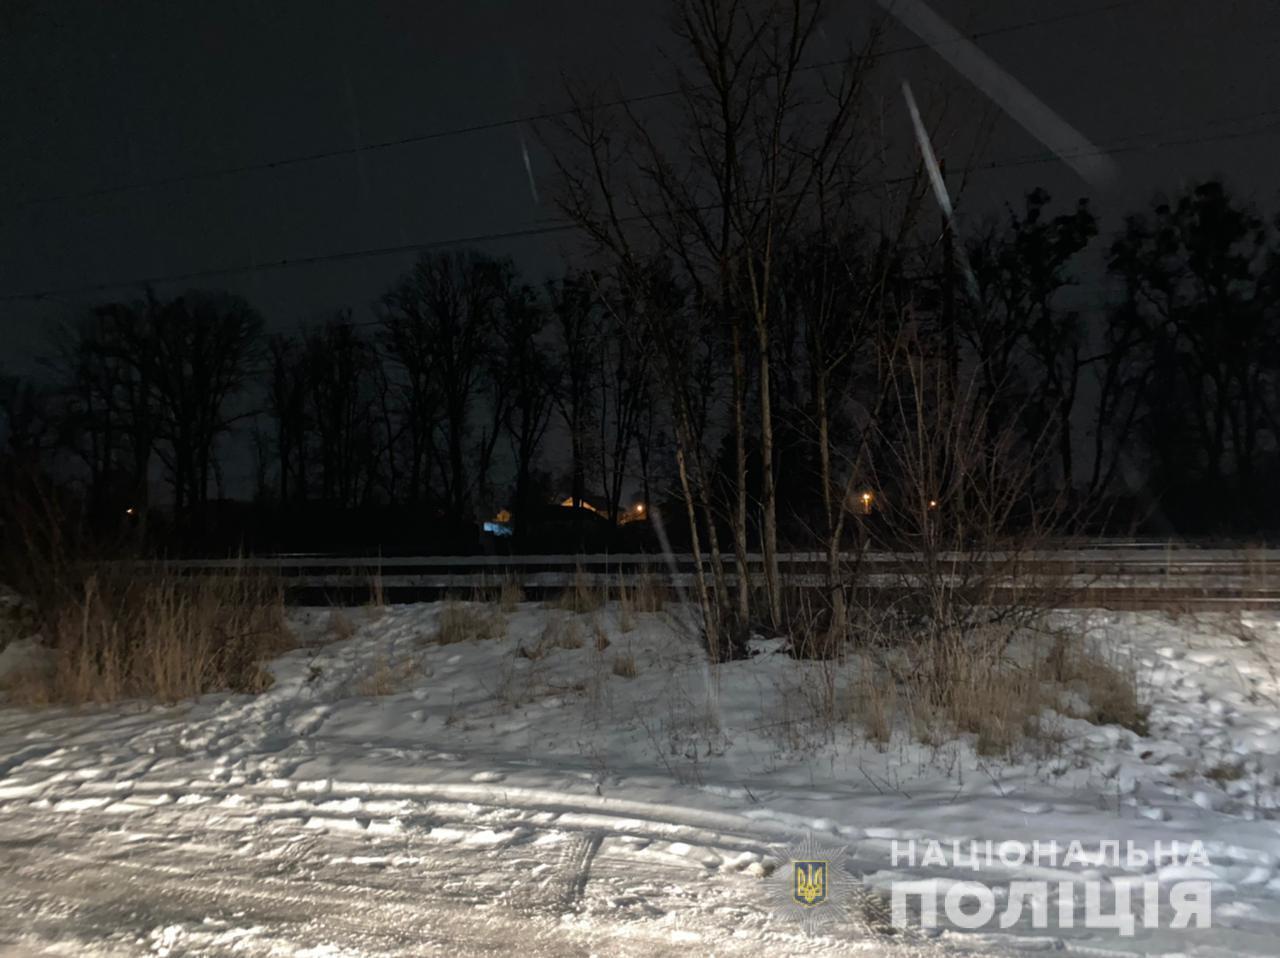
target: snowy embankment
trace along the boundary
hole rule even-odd
[[[817,715],[811,704],[823,665],[795,661],[763,642],[750,660],[708,667],[681,610],[625,615],[615,606],[580,615],[525,602],[506,614],[488,608],[486,634],[447,644],[438,642],[442,605],[435,603],[382,610],[300,610],[293,625],[303,646],[273,664],[274,687],[257,696],[213,695],[175,707],[133,704],[77,711],[0,709],[0,953],[366,955],[419,953],[666,954],[1025,952],[1060,948],[1084,954],[1276,954],[1280,931],[1280,720],[1280,625],[1207,616],[1177,623],[1159,615],[1063,615],[1062,623],[1132,657],[1151,705],[1147,735],[1057,715],[1045,716],[1052,733],[1006,757],[979,756],[969,735],[923,744],[905,728],[875,744],[855,724]],[[881,936],[863,920],[810,941],[770,904],[777,848],[808,832],[849,849],[849,868],[885,897],[893,881],[931,881],[941,890],[976,874],[961,863],[929,864],[894,855],[909,840],[1079,843],[1098,860],[977,875],[1001,896],[1019,879],[1174,882],[1193,875],[1213,883],[1211,928],[1038,929],[1028,919],[970,934]],[[1113,840],[1153,851],[1157,844],[1202,842],[1207,861],[1194,865],[1151,864],[1137,874],[1097,853]]]

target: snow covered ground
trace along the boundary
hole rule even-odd
[[[1152,705],[1149,736],[1056,715],[1052,744],[1004,761],[980,756],[965,738],[924,746],[903,730],[886,744],[871,744],[856,727],[821,722],[808,708],[820,665],[797,662],[766,645],[750,660],[708,668],[678,609],[623,618],[616,607],[581,616],[527,602],[503,617],[498,638],[436,643],[440,603],[381,610],[299,610],[294,623],[303,646],[274,663],[275,686],[259,696],[215,695],[175,707],[132,704],[78,711],[0,709],[0,954],[353,956],[418,954],[655,955],[1026,953],[1264,955],[1280,954],[1280,690],[1280,623],[1271,618],[1173,620],[1157,614],[1064,613],[1062,622],[1135,659]],[[1012,927],[937,934],[886,933],[874,914],[810,938],[772,906],[778,848],[806,834],[849,849],[849,869],[886,898],[894,881],[927,881],[940,890],[976,877],[1004,897],[1013,880],[1097,880],[1111,888],[1136,880],[1213,882],[1212,928],[1139,928],[1128,938],[1108,929]],[[1203,843],[1207,862],[1190,866],[1153,863],[1136,873],[1105,860],[993,871],[895,860],[893,849],[911,840],[1081,843],[1091,856],[1108,841]]]

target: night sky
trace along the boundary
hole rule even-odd
[[[0,363],[7,371],[30,372],[51,328],[86,303],[134,295],[136,287],[83,294],[84,286],[263,262],[525,229],[556,218],[550,163],[529,124],[255,171],[124,191],[115,188],[497,121],[563,106],[562,73],[628,96],[664,89],[667,5],[573,0],[514,3],[193,3],[5,0],[0,13],[0,310],[4,334]],[[974,174],[962,205],[970,217],[993,213],[1034,185],[1045,185],[1062,203],[1093,194],[1107,230],[1154,191],[1215,174],[1274,211],[1280,123],[1280,7],[1272,0],[1033,0],[974,3],[937,0],[932,7],[966,33],[1084,14],[983,37],[979,46],[1100,148],[1118,147],[1119,180],[1108,195],[1097,195],[1061,163],[1031,163]],[[245,295],[266,315],[269,329],[287,329],[343,305],[365,319],[371,303],[414,258],[403,253],[156,285],[163,294],[190,286],[226,287]],[[911,128],[895,86],[905,77],[926,94],[946,91],[957,144],[982,116],[980,96],[931,52],[897,54],[884,62],[885,108],[892,134],[906,142]],[[559,269],[573,241],[550,235],[486,243],[491,252],[513,256],[534,281]],[[862,32],[876,5],[841,3],[814,55],[835,56]],[[1044,148],[1002,117],[980,161],[997,163],[1044,153]],[[897,26],[887,44],[909,46],[915,38]],[[523,145],[530,150],[538,201],[524,169]],[[40,289],[55,293],[39,300],[4,299]]]

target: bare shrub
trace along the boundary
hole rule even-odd
[[[893,341],[881,344],[876,363],[883,378],[876,407],[868,409],[859,433],[848,448],[845,481],[835,500],[839,517],[824,544],[827,557],[823,602],[808,599],[789,610],[793,655],[809,658],[838,658],[847,642],[883,638],[892,643],[952,643],[980,632],[1001,634],[1006,640],[1042,628],[1049,609],[1062,606],[1079,585],[1045,557],[1050,548],[1062,548],[1064,531],[1080,523],[1052,478],[1054,441],[1053,426],[1030,434],[1022,427],[1031,418],[1004,383],[987,383],[976,369],[963,373],[909,327]]]
[[[907,717],[920,737],[936,742],[956,733],[975,735],[977,751],[985,755],[1008,753],[1029,735],[1039,735],[1039,716],[1057,695],[1045,685],[1063,682],[1046,676],[1052,654],[1043,648],[1051,608],[1060,607],[1074,587],[1068,576],[1043,561],[1050,546],[1062,547],[1058,532],[1077,518],[1064,515],[1062,495],[1044,481],[1053,446],[1049,432],[1029,436],[1021,429],[1022,411],[997,387],[950,367],[909,331],[884,349],[884,390],[851,459],[841,507],[852,517],[856,548],[846,559],[844,583],[836,589],[829,569],[826,606],[815,607],[803,594],[789,613],[793,623],[791,652],[801,657],[840,660],[851,642],[867,654],[852,696],[855,711],[873,741],[883,742],[899,717]],[[1134,700],[1114,672],[1084,665],[1080,648],[1071,646],[1075,669],[1088,672],[1087,682],[1097,718],[1129,723]]]
[[[106,702],[126,698],[152,698],[170,702],[213,691],[261,692],[273,681],[263,664],[294,645],[286,624],[280,583],[239,566],[221,575],[183,576],[161,567],[135,576],[106,565],[88,573],[78,587],[59,590],[65,598],[43,610],[42,632],[53,653],[53,667],[47,674],[27,676],[13,683],[9,693],[16,702],[29,704]]]
[[[871,459],[875,521],[863,524],[871,543],[886,551],[910,549],[914,559],[896,572],[902,599],[895,609],[915,635],[940,640],[997,628],[1007,639],[1042,622],[1049,608],[1062,604],[1070,586],[1063,574],[1050,572],[1042,560],[1050,545],[1062,546],[1059,534],[1071,518],[1063,515],[1064,496],[1041,482],[1051,454],[1053,437],[1047,430],[1028,438],[1017,426],[1023,410],[1001,408],[996,398],[986,395],[976,374],[959,382],[937,365],[914,354],[921,344],[911,343],[896,356],[890,412],[879,431]]]
[[[796,658],[818,660],[834,660],[840,657],[850,636],[847,614],[843,609],[837,611],[830,608],[830,600],[817,597],[814,590],[802,586],[783,589],[783,610],[788,638],[788,651]]]
[[[506,634],[506,621],[501,612],[475,604],[450,600],[446,602],[440,613],[436,638],[437,644],[446,645],[469,641],[490,640],[503,638]]]

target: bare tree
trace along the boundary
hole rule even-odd
[[[557,338],[559,387],[555,394],[556,407],[569,433],[571,465],[571,492],[580,547],[582,543],[581,519],[588,470],[597,453],[593,441],[599,379],[598,357],[601,345],[602,323],[597,281],[590,275],[571,273],[547,287]]]
[[[998,435],[1012,409],[1023,407],[1030,433],[1038,436],[1052,419],[1057,440],[1059,482],[1070,490],[1075,480],[1072,418],[1076,409],[1082,373],[1090,363],[1079,313],[1059,305],[1060,293],[1073,282],[1066,269],[1097,233],[1096,221],[1085,200],[1069,213],[1048,217],[1049,193],[1037,188],[1027,195],[1022,212],[1011,210],[1004,230],[990,229],[970,245],[969,256],[983,301],[978,309],[968,302],[959,310],[967,335],[981,365],[985,398],[991,407],[992,421],[985,428]]]
[[[887,364],[858,357],[892,355],[892,343],[898,335],[903,306],[895,294],[903,282],[902,250],[911,220],[907,214],[894,237],[876,236],[854,227],[838,232],[817,233],[789,247],[781,264],[776,311],[783,330],[798,341],[796,354],[785,367],[798,367],[797,374],[806,377],[806,408],[794,411],[804,435],[816,452],[818,492],[822,524],[817,537],[824,545],[831,633],[842,635],[846,620],[845,593],[847,584],[841,561],[853,486],[865,480],[868,435],[880,418],[887,395]]]
[[[114,331],[109,317],[129,309],[121,305],[96,311],[58,334],[56,346],[57,354],[52,363],[61,395],[61,427],[64,440],[86,469],[86,504],[91,520],[100,519],[114,482],[124,439],[116,386],[120,373],[112,359]]]
[[[246,412],[231,409],[230,402],[245,384],[254,347],[262,327],[262,318],[241,298],[228,294],[193,291],[163,305],[151,330],[152,384],[158,413],[157,450],[168,472],[174,492],[175,513],[185,522],[193,517],[197,530],[204,522],[211,480],[216,477],[215,442]]]
[[[384,349],[396,372],[389,377],[402,427],[408,462],[408,500],[413,506],[423,501],[429,491],[435,464],[434,434],[439,418],[439,389],[433,378],[434,362],[434,325],[428,318],[422,297],[410,282],[406,282],[383,299],[382,340]]]
[[[755,510],[747,500],[747,430],[754,425],[761,472],[759,511],[767,596],[766,619],[777,626],[781,618],[781,582],[778,570],[777,497],[773,400],[774,353],[771,343],[778,254],[788,236],[808,228],[818,213],[820,181],[830,189],[851,189],[858,176],[857,140],[861,94],[878,36],[875,29],[862,56],[850,56],[841,68],[813,71],[805,62],[826,5],[821,0],[761,3],[750,0],[684,0],[676,6],[676,31],[689,72],[680,74],[681,110],[674,125],[629,112],[621,133],[582,99],[566,131],[571,148],[560,163],[567,187],[562,206],[597,241],[628,265],[644,259],[627,233],[630,223],[641,222],[684,273],[698,303],[717,306],[730,343],[735,454],[734,501],[730,514],[741,582],[736,608],[739,619],[747,618],[745,584],[748,517]],[[756,414],[747,417],[748,363],[755,365]]]
[[[318,328],[305,333],[302,350],[307,416],[315,441],[315,454],[319,470],[319,488],[322,499],[328,505],[349,508],[362,504],[371,481],[375,457],[374,453],[373,380],[377,360],[370,343],[363,339],[352,325],[349,313],[343,312]]]
[[[529,525],[531,487],[535,465],[554,410],[554,399],[558,386],[558,371],[547,343],[547,310],[535,300],[530,288],[522,286],[511,289],[501,311],[498,329],[497,376],[504,381],[509,399],[505,407],[503,425],[510,442],[515,463],[514,514],[514,538],[518,548],[526,544]]]
[[[490,351],[494,348],[494,326],[505,291],[512,281],[511,265],[473,252],[426,254],[383,300],[383,327],[388,350],[405,372],[411,443],[411,496],[419,496],[429,477],[421,467],[428,453],[438,466],[442,495],[451,516],[461,523],[473,513],[473,495],[484,481],[485,452],[496,442],[497,429],[487,429],[481,439],[481,467],[471,468],[469,458],[474,412],[483,391]],[[440,448],[435,445],[435,433],[440,433]]]
[[[26,460],[34,466],[48,451],[54,438],[55,422],[51,391],[20,377],[0,374],[0,437],[3,441],[4,457]]]
[[[953,387],[945,353],[920,340],[918,331],[905,330],[885,362],[887,399],[875,423],[864,473],[876,498],[857,514],[870,543],[887,552],[909,552],[914,564],[898,571],[900,598],[892,599],[887,612],[913,637],[937,642],[968,637],[991,625],[1007,626],[990,634],[1007,643],[1030,618],[1042,617],[1066,589],[1062,582],[1038,572],[1034,556],[1060,527],[1062,490],[1043,489],[1037,480],[1045,462],[1054,454],[1056,421],[1050,421],[1042,434],[1029,440],[1016,416],[993,431],[986,426],[992,413],[984,382],[976,369],[963,372]]]
[[[279,464],[277,493],[280,504],[285,507],[294,500],[305,501],[307,494],[306,458],[307,422],[306,406],[307,388],[306,371],[302,357],[302,348],[297,339],[286,335],[277,334],[269,338],[267,344],[269,375],[266,401],[275,429],[274,445],[276,457]]]
[[[1264,450],[1275,446],[1278,424],[1276,395],[1280,354],[1280,326],[1277,322],[1277,290],[1269,271],[1274,269],[1266,221],[1249,205],[1236,201],[1220,182],[1195,184],[1171,202],[1157,200],[1150,215],[1132,215],[1111,250],[1109,269],[1124,282],[1126,299],[1115,317],[1128,330],[1145,330],[1143,347],[1160,397],[1143,410],[1145,432],[1157,479],[1178,495],[1221,503],[1223,486],[1235,486],[1234,512],[1243,504],[1257,516],[1270,507],[1270,485],[1257,476]]]
[[[58,337],[53,367],[60,381],[65,403],[63,421],[64,435],[88,469],[88,503],[91,516],[115,526],[120,511],[129,507],[143,524],[148,511],[150,467],[160,428],[160,408],[155,388],[156,334],[165,305],[149,290],[140,301],[102,305]]]
[[[598,417],[601,478],[611,530],[616,529],[619,521],[623,487],[629,473],[629,465],[640,424],[643,404],[647,397],[648,364],[651,353],[640,321],[647,304],[636,303],[633,296],[640,291],[632,287],[623,286],[603,294],[605,304],[604,325],[598,354],[600,409]]]

